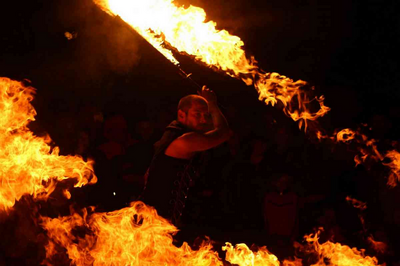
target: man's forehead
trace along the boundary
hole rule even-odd
[[[204,101],[193,101],[190,109],[192,110],[207,111],[208,111],[208,104]]]

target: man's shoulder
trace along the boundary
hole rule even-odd
[[[178,121],[177,120],[173,120],[166,128],[166,132],[169,131],[173,130],[176,131],[186,131],[186,129],[184,125]]]
[[[171,142],[165,150],[164,153],[167,156],[179,159],[190,159],[195,153],[191,151],[189,145],[190,145],[190,141],[185,138],[184,136],[180,136]],[[185,133],[188,134],[190,133]]]

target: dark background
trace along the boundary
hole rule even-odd
[[[52,121],[58,120],[58,114],[76,110],[86,101],[105,111],[118,109],[127,116],[139,117],[149,109],[162,110],[176,104],[180,97],[188,93],[194,93],[196,89],[192,84],[181,77],[173,66],[119,20],[108,16],[88,0],[58,1],[43,0],[39,1],[12,1],[3,9],[0,17],[1,35],[0,75],[18,80],[29,79],[38,91],[34,104],[39,114],[38,118],[53,128]],[[268,72],[276,72],[294,79],[306,80],[317,87],[317,93],[327,96],[326,104],[333,108],[327,119],[332,128],[352,127],[374,113],[391,114],[395,119],[399,116],[392,109],[398,105],[399,93],[397,79],[398,68],[396,53],[399,42],[399,23],[395,1],[351,1],[347,0],[329,1],[306,0],[236,1],[216,1],[195,0],[190,3],[204,8],[210,20],[216,21],[218,27],[243,38],[248,55],[254,55],[262,69]],[[253,88],[195,63],[189,57],[180,57],[183,69],[192,75],[199,84],[206,84],[217,92],[224,107],[232,106],[245,116],[257,120],[257,115],[272,110],[257,101],[257,94]],[[78,35],[70,41],[63,35],[67,31]],[[189,1],[178,1],[186,6]]]
[[[118,18],[112,18],[100,10],[90,0],[12,1],[2,8],[0,18],[0,76],[20,80],[28,79],[38,91],[33,103],[38,113],[36,126],[32,127],[35,133],[48,132],[63,154],[73,153],[69,139],[76,138],[77,131],[98,112],[108,115],[123,114],[132,128],[140,119],[167,123],[175,115],[177,103],[182,96],[196,92],[197,87],[179,75],[179,70],[155,50]],[[324,127],[332,131],[337,128],[356,128],[361,122],[369,122],[374,114],[383,115],[391,120],[393,133],[389,139],[398,140],[400,111],[399,103],[397,49],[399,45],[399,31],[398,8],[394,1],[352,0],[320,1],[314,0],[226,1],[194,0],[190,3],[204,8],[209,19],[217,22],[218,27],[242,38],[249,56],[253,55],[266,72],[276,72],[294,79],[305,80],[316,86],[316,95],[326,95],[326,104],[333,110],[319,121]],[[240,81],[216,72],[186,56],[177,55],[183,69],[199,84],[206,84],[215,91],[233,130],[240,132],[244,145],[257,135],[273,144],[278,134],[267,121],[295,124],[284,116],[279,108],[267,106],[258,100],[257,92]],[[310,183],[315,184],[304,194],[311,194],[321,190],[320,184],[324,182],[331,194],[339,194],[343,202],[350,176],[366,188],[357,194],[357,198],[375,204],[376,208],[368,207],[372,214],[367,219],[386,226],[376,214],[385,205],[391,214],[396,191],[385,190],[384,172],[380,167],[374,174],[382,187],[376,186],[361,168],[361,174],[354,173],[354,154],[340,146],[334,155],[327,145],[319,144],[310,149],[308,170],[313,173]],[[217,226],[216,236],[226,227],[230,230],[241,232],[240,241],[254,242],[258,234],[253,232],[244,238],[250,219],[235,222],[244,228],[239,230],[228,223]],[[256,183],[247,182],[248,172],[246,168],[237,178],[240,184],[247,184],[240,204],[250,206]],[[311,212],[317,209],[313,204],[303,216],[310,225],[316,225]],[[356,214],[352,207],[349,213],[344,212],[342,225],[348,225],[348,213]],[[203,201],[203,210],[208,210],[216,201]],[[397,225],[388,234],[398,241]],[[287,130],[288,139],[297,138],[295,131]],[[70,41],[64,36],[66,31],[77,35]],[[382,203],[376,200],[377,196],[369,192],[379,190]],[[280,158],[272,151],[268,156],[278,162]],[[329,182],[318,181],[322,175],[330,177]],[[220,161],[215,160],[214,168],[221,170]],[[301,152],[298,146],[293,146],[290,151]],[[256,204],[249,211],[259,212]],[[335,202],[337,209],[344,209],[339,203]],[[278,168],[274,163],[270,164],[274,171]],[[188,0],[178,2],[188,6]],[[75,119],[81,124],[74,128]],[[207,217],[215,217],[211,210]],[[304,233],[311,233],[307,226]],[[96,146],[104,140],[100,137]],[[361,247],[359,242],[351,245]],[[105,176],[109,173],[98,171]],[[221,213],[217,205],[216,212]]]

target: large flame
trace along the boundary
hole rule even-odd
[[[49,242],[46,247],[47,257],[45,264],[50,265],[58,264],[53,259],[59,257],[60,247],[65,248],[71,263],[78,266],[95,265],[120,265],[151,266],[166,265],[173,266],[177,265],[182,266],[190,265],[197,266],[221,266],[225,264],[209,242],[204,242],[198,250],[192,250],[186,242],[180,247],[173,245],[173,235],[179,230],[165,219],[159,216],[154,208],[147,206],[141,202],[133,202],[130,207],[107,213],[94,213],[89,208],[90,214],[85,209],[81,214],[75,213],[70,216],[55,218],[42,217],[42,225],[47,231]],[[362,265],[377,265],[377,258],[365,256],[364,252],[338,243],[327,242],[322,244],[318,244],[318,237],[310,235],[307,239],[306,252],[317,256],[318,263],[313,265],[349,265],[353,266]],[[242,266],[277,266],[281,265],[278,259],[264,247],[258,248],[258,251],[253,251],[244,244],[231,245],[228,241],[222,249],[226,251],[225,260],[235,265]],[[293,260],[285,260],[282,265],[287,266],[293,266],[302,265],[300,257]]]
[[[74,265],[135,265],[139,266],[162,265],[208,265],[212,266],[223,265],[217,254],[211,250],[211,245],[205,244],[198,250],[194,251],[185,243],[179,248],[173,245],[173,234],[177,232],[177,228],[171,224],[165,219],[157,215],[156,210],[140,202],[133,202],[130,207],[107,213],[94,213],[88,216],[86,212],[82,215],[76,213],[71,216],[53,219],[43,217],[43,225],[52,240],[46,248],[49,262],[55,254],[57,244],[67,249],[68,255]],[[88,232],[84,238],[74,236],[73,231],[76,227],[85,228]]]
[[[62,180],[70,178],[74,179],[76,187],[92,182],[96,182],[96,178],[93,174],[92,162],[86,162],[77,156],[59,156],[59,149],[56,147],[52,149],[49,145],[51,141],[49,137],[43,138],[37,137],[29,130],[27,126],[30,121],[34,121],[34,117],[36,114],[34,107],[29,103],[33,100],[34,88],[25,86],[20,82],[14,81],[7,78],[0,78],[0,150],[2,151],[0,155],[0,210],[6,210],[13,206],[16,200],[18,200],[25,194],[30,194],[36,197],[47,197],[54,189],[56,185],[56,180]]]
[[[257,62],[253,57],[248,58],[242,48],[245,43],[237,36],[231,35],[225,30],[217,30],[215,22],[211,21],[205,22],[206,14],[204,10],[198,7],[191,6],[187,8],[175,5],[172,0],[148,0],[144,1],[132,0],[94,0],[102,9],[111,14],[119,16],[132,27],[174,64],[180,64],[167,47],[171,47],[182,53],[194,56],[197,60],[222,71],[231,76],[242,80],[248,85],[254,85],[259,94],[259,99],[268,104],[275,105],[279,100],[283,105],[284,112],[296,121],[300,120],[299,126],[307,127],[307,120],[314,120],[326,114],[331,109],[324,105],[322,96],[316,99],[319,104],[319,110],[315,112],[310,111],[310,90],[303,89],[307,82],[300,80],[295,82],[291,79],[277,73],[267,73],[258,67]]]
[[[310,252],[313,250],[317,256],[316,258],[317,262],[312,266],[323,266],[327,265],[336,266],[373,266],[378,265],[378,260],[374,257],[370,257],[365,255],[363,250],[359,250],[355,248],[350,248],[349,246],[343,245],[339,243],[333,243],[329,241],[322,244],[318,243],[318,233],[304,237],[309,244]]]
[[[280,264],[276,256],[272,254],[264,247],[260,248],[260,250],[254,252],[249,249],[247,245],[243,244],[238,244],[234,247],[228,242],[223,248],[226,252],[226,260],[231,263],[236,265],[243,266],[279,266]]]

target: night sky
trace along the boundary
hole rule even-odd
[[[261,68],[268,72],[277,72],[292,78],[305,80],[316,86],[318,94],[326,95],[326,104],[333,108],[327,119],[337,127],[346,127],[367,120],[372,113],[390,114],[394,120],[400,116],[392,107],[397,106],[400,94],[397,79],[399,67],[395,53],[399,45],[399,24],[396,1],[352,0],[323,1],[313,0],[229,1],[215,0],[182,0],[177,3],[197,5],[205,9],[209,19],[217,22],[217,26],[241,37],[245,43],[245,50],[259,61]],[[104,111],[117,109],[128,116],[138,117],[151,105],[160,111],[176,104],[180,97],[189,93],[194,93],[197,89],[179,75],[177,69],[118,19],[112,18],[101,11],[89,0],[42,0],[38,1],[10,1],[0,17],[1,33],[0,75],[18,80],[29,79],[38,91],[34,104],[39,114],[38,118],[50,121],[56,119],[60,113],[67,113],[78,108],[85,102],[90,102]],[[255,113],[269,112],[270,108],[258,102],[255,90],[238,81],[193,62],[189,57],[181,56],[182,69],[193,74],[193,79],[200,84],[206,84],[215,90],[224,106],[233,106],[251,116]],[[69,41],[64,35],[65,32],[77,33],[77,37]]]

